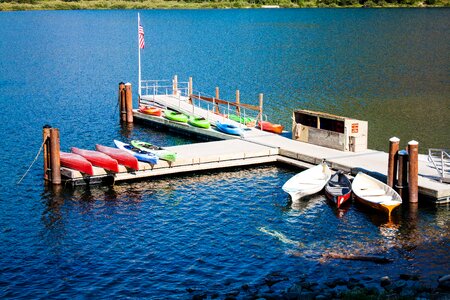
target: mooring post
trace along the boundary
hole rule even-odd
[[[61,180],[60,159],[60,141],[59,130],[56,128],[51,128],[50,131],[50,147],[51,169],[51,178],[52,184],[58,185],[61,184]]]
[[[120,117],[121,122],[126,122],[126,114],[125,95],[125,83],[121,82],[119,84],[119,97]]]
[[[392,137],[389,141],[388,165],[387,178],[387,183],[390,187],[394,187],[397,175],[397,163],[398,157],[397,155],[399,147],[399,141],[401,140],[396,137]]]
[[[409,202],[413,203],[417,203],[418,201],[418,147],[419,143],[417,141],[413,140],[409,142],[408,141],[409,162],[408,166],[409,165],[408,169],[409,169],[408,175],[409,189]]]
[[[220,99],[219,87],[216,87],[215,90],[215,99]],[[215,110],[218,115],[220,112],[218,103],[215,103]]]
[[[188,95],[189,103],[192,104],[192,98],[191,96],[193,92],[193,81],[192,77],[189,77],[188,86]]]
[[[239,117],[240,115],[240,91],[238,90],[236,90],[236,104],[237,104],[236,108],[236,112]]]
[[[131,83],[126,83],[125,86],[125,97],[126,101],[125,105],[126,109],[126,122],[129,123],[133,123],[133,119],[132,102],[132,90]]]
[[[178,93],[178,79],[177,75],[174,75],[173,80],[173,95],[177,95]]]
[[[261,124],[262,126],[263,116],[263,93],[260,93],[259,96],[259,111]]]
[[[43,145],[44,169],[44,180],[48,181],[49,179],[49,170],[51,169],[50,164],[50,130],[51,126],[47,125],[43,125]]]
[[[397,152],[398,165],[398,169],[397,182],[395,186],[395,188],[402,198],[403,198],[407,195],[408,183],[408,152],[405,150],[401,150]]]

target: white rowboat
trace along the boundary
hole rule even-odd
[[[388,212],[389,218],[393,209],[394,209],[402,203],[402,200],[399,194],[393,189],[386,184],[364,173],[359,172],[354,179],[352,183],[352,187],[356,200],[375,209],[385,212]]]
[[[291,197],[293,202],[298,202],[301,198],[305,196],[314,194],[322,190],[331,177],[331,171],[325,162],[321,164],[313,167],[299,173],[288,180],[282,187],[283,190],[288,193]]]

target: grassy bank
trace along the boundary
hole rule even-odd
[[[314,7],[450,7],[449,0],[241,0],[219,1],[206,1],[194,0],[176,1],[170,0],[166,1],[162,0],[131,0],[129,1],[119,0],[18,0],[0,0],[0,11],[29,10],[74,10],[97,9],[191,9],[234,8],[259,8],[268,5],[275,5],[281,7],[291,8]]]

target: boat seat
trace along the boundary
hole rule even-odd
[[[371,202],[378,203],[388,203],[392,201],[392,196],[385,195],[383,196],[371,196],[363,198]]]
[[[360,189],[359,195],[360,194],[362,196],[381,196],[386,194],[385,190],[383,189],[365,188],[367,189]]]

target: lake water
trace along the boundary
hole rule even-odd
[[[120,126],[117,113],[117,84],[127,80],[137,87],[137,52],[136,11],[45,11],[41,12],[0,12],[0,97],[2,121],[0,125],[0,177],[0,298],[29,298],[118,297],[169,299],[189,298],[195,290],[223,296],[246,285],[256,287],[270,274],[276,272],[289,279],[276,288],[281,291],[303,274],[318,282],[340,278],[372,276],[375,285],[383,275],[418,274],[426,284],[435,285],[438,277],[448,272],[449,230],[449,208],[421,204],[419,212],[404,206],[395,213],[391,222],[357,205],[338,211],[319,194],[294,207],[279,187],[299,170],[274,165],[156,179],[107,187],[95,187],[58,191],[45,189],[42,178],[42,156],[38,160],[21,184],[16,184],[33,160],[41,145],[42,125],[49,124],[60,129],[62,150],[67,151],[72,146],[92,149],[96,143],[112,146],[112,140],[144,139],[166,146],[192,143],[197,141],[136,125],[131,129]],[[401,137],[402,148],[411,139],[417,139],[424,154],[429,147],[449,147],[450,67],[450,9],[282,9],[277,10],[158,10],[140,11],[148,47],[142,52],[143,79],[169,79],[176,73],[183,82],[192,75],[195,89],[212,94],[216,85],[221,88],[221,98],[233,99],[236,89],[241,90],[241,102],[256,104],[258,92],[265,95],[264,109],[269,119],[289,127],[292,110],[303,108],[323,111],[369,121],[369,147],[386,151],[388,139],[393,136]],[[380,266],[369,262],[323,261],[322,255],[331,251],[388,256],[394,263]]]

